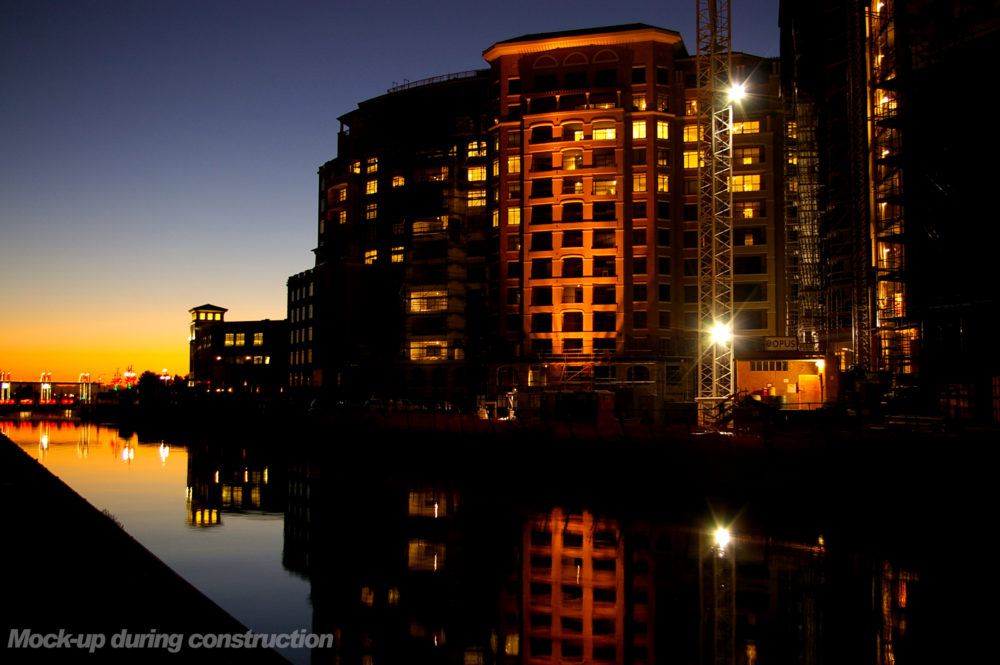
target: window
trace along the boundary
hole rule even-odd
[[[582,247],[583,243],[583,230],[568,230],[562,232],[562,247]]]
[[[367,159],[366,164],[366,173],[370,174],[378,171],[378,157],[372,157]]]
[[[639,120],[637,121],[633,121],[632,126],[632,139],[642,139],[646,138],[646,120]]]
[[[645,94],[632,94],[632,111],[643,111],[647,110],[647,102]],[[638,137],[643,139],[645,135],[643,133],[643,137]]]
[[[562,168],[565,170],[578,170],[583,168],[583,151],[579,149],[570,150],[564,151],[562,157]]]
[[[615,257],[611,256],[599,256],[594,258],[593,267],[594,265],[594,277],[614,277],[616,273],[615,266]]]
[[[371,195],[376,194],[378,190],[378,185],[377,180],[373,180],[366,181],[366,194]]]
[[[347,212],[342,210],[338,212],[338,224],[346,224],[347,222]]]
[[[235,337],[233,333],[226,333],[224,337],[224,346],[234,346],[234,337]]]
[[[573,311],[571,312],[566,312],[563,314],[562,325],[562,332],[583,332],[583,312]]]
[[[345,201],[347,197],[347,191],[346,187],[341,187],[336,190],[336,200],[340,202]]]
[[[418,291],[412,291],[410,295],[410,311],[414,313],[433,312],[446,311],[448,302],[447,291],[443,290],[422,290]]]
[[[404,176],[400,175],[395,175],[392,179],[392,187],[394,188],[401,187],[405,185],[405,180]]]
[[[616,248],[615,231],[610,229],[600,229],[593,231],[592,248],[597,249],[611,249]]]
[[[593,315],[593,328],[595,332],[614,332],[616,329],[616,312],[595,312]]]
[[[732,134],[741,134],[760,133],[760,121],[741,121],[739,122],[734,122],[732,126]]]
[[[518,155],[515,156],[509,156],[507,160],[507,167],[508,173],[521,173],[521,157]]]
[[[595,121],[593,124],[593,140],[614,140],[616,136],[614,121]]]
[[[616,287],[612,285],[599,285],[593,287],[593,302],[595,305],[602,304],[616,304]]]
[[[401,263],[404,261],[405,251],[404,247],[400,246],[392,247],[391,260],[392,263]]]
[[[761,217],[765,215],[765,207],[763,201],[745,201],[734,204],[744,219],[751,219]]]
[[[656,150],[656,165],[659,167],[669,167],[670,163],[669,155],[669,151],[661,148]]]
[[[636,275],[641,275],[647,273],[647,260],[645,256],[635,256],[632,260],[633,268],[632,272]]]
[[[563,194],[583,194],[583,179],[578,177],[571,177],[569,178],[563,178],[562,183],[562,188],[561,190]]]
[[[671,258],[666,256],[658,256],[657,259],[657,273],[664,275],[669,275],[671,272]]]
[[[669,139],[669,123],[666,121],[657,121],[657,139]]]
[[[487,167],[484,165],[480,165],[476,166],[470,166],[467,172],[469,182],[478,182],[486,180],[487,176]]]
[[[691,99],[687,99],[685,102],[685,116],[696,116],[698,112],[697,107],[697,100]]]
[[[562,302],[576,304],[583,303],[583,287],[579,285],[572,286],[564,286],[562,289]]]
[[[553,219],[552,214],[552,205],[534,205],[532,208],[531,224],[545,224],[552,223]]]
[[[638,67],[632,67],[632,78],[631,80],[633,84],[645,83],[645,67],[640,66]]]
[[[699,168],[699,151],[683,151],[683,168]]]
[[[578,141],[583,140],[584,136],[582,123],[576,122],[563,123],[561,131],[563,140],[567,140]]]
[[[486,189],[474,189],[467,192],[468,207],[472,208],[475,207],[484,207],[486,204]]]
[[[263,332],[254,332],[253,335],[253,346],[259,346],[263,345],[264,340],[264,336]]]
[[[746,175],[735,175],[731,177],[730,185],[733,192],[738,192],[761,191],[761,174],[748,174]]]
[[[245,346],[245,333],[235,333],[235,346]]]
[[[669,176],[661,174],[657,174],[657,192],[664,193],[669,192]]]
[[[569,89],[585,88],[587,85],[586,71],[577,71],[575,72],[567,72],[564,79],[565,87]]]
[[[531,234],[531,247],[532,251],[545,251],[552,250],[552,232],[535,232]]]
[[[577,278],[583,276],[583,259],[580,257],[567,257],[562,260],[562,272],[561,276],[564,278]]]
[[[377,203],[371,203],[366,205],[365,216],[367,220],[373,220],[377,218]]]
[[[617,189],[616,184],[618,183],[614,177],[595,177],[593,183],[593,195],[616,195]]]
[[[532,180],[531,198],[547,198],[553,196],[552,179],[548,178]]]
[[[534,144],[537,143],[544,143],[552,141],[553,133],[553,129],[552,125],[539,125],[531,128],[531,135],[530,142]]]
[[[698,125],[685,125],[683,128],[683,142],[696,142],[699,140],[698,131]]]
[[[646,173],[633,173],[633,191],[639,193],[646,192]]]
[[[647,216],[647,207],[645,201],[633,201],[632,214],[633,219],[645,219]]]
[[[533,289],[533,305],[538,306],[552,306],[552,287],[537,287]]]
[[[757,164],[763,162],[763,148],[758,146],[752,147],[738,147],[734,149],[734,154],[735,162],[739,164]]]
[[[507,209],[507,224],[510,226],[519,226],[521,223],[521,209],[518,207],[513,207]]]
[[[520,200],[521,198],[522,187],[520,182],[508,182],[508,199],[513,200]]]
[[[664,93],[657,93],[656,98],[656,110],[659,112],[669,112],[670,106],[669,99],[669,95]]]
[[[643,283],[633,284],[633,294],[632,298],[633,302],[643,302],[647,300],[648,296],[648,292],[647,285]]]
[[[660,283],[662,284],[658,284],[658,300],[661,302],[671,302],[671,284],[664,284]]]
[[[485,141],[473,141],[468,143],[467,148],[467,157],[486,157],[486,145]]]
[[[410,344],[410,360],[437,360],[446,358],[447,354],[447,342],[444,340],[430,340],[428,341],[412,341]],[[443,549],[444,545],[439,545]]]
[[[547,258],[545,259],[533,259],[531,269],[531,277],[540,279],[551,278],[552,276],[552,260]]]
[[[365,251],[364,256],[364,264],[369,265],[374,264],[377,258],[377,250],[376,249]]]
[[[632,231],[632,246],[643,246],[647,244],[646,235],[646,227],[635,227]]]
[[[633,328],[640,329],[644,329],[648,327],[647,320],[647,312],[639,310],[633,312]]]
[[[599,201],[594,203],[592,216],[594,221],[616,221],[616,216],[615,203],[612,201]]]
[[[593,167],[612,167],[616,165],[615,154],[614,149],[595,149],[593,152]]]
[[[657,246],[665,246],[669,247],[671,244],[671,234],[669,228],[657,227]]]
[[[537,333],[548,332],[552,331],[552,313],[540,313],[536,312],[531,315],[531,331]]]

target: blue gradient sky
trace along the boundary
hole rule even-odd
[[[370,1],[366,2],[88,1],[0,0],[0,370],[11,372],[15,380],[37,380],[41,371],[52,371],[56,380],[71,380],[85,370],[108,381],[117,368],[187,373],[187,309],[207,302],[229,308],[228,319],[284,318],[286,277],[312,266],[316,213],[316,169],[336,154],[337,117],[399,82],[484,67],[481,53],[493,43],[528,33],[640,22],[680,31],[689,50],[694,50],[695,1],[592,2],[507,1],[494,3]],[[778,0],[733,0],[733,49],[770,57],[778,54]]]

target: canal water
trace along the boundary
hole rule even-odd
[[[139,542],[249,628],[260,633],[310,632],[336,635],[335,648],[314,653],[294,648],[281,652],[294,663],[356,663],[441,662],[475,665],[531,662],[658,663],[920,663],[949,631],[947,579],[937,548],[916,529],[939,500],[919,491],[908,495],[860,471],[854,456],[775,458],[764,451],[733,455],[682,447],[668,454],[517,438],[488,441],[409,435],[372,445],[379,433],[327,431],[320,442],[277,437],[211,437],[199,442],[143,441],[131,433],[85,423],[0,421],[0,430],[95,506],[113,515]],[[914,469],[899,467],[900,476],[917,480]]]

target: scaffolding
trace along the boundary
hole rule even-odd
[[[877,343],[876,368],[889,374],[894,384],[899,384],[900,376],[914,373],[914,354],[917,332],[909,317],[907,309],[905,222],[903,199],[903,161],[899,109],[899,71],[894,14],[895,0],[884,0],[868,9],[870,142],[869,151],[871,156],[872,228],[875,289],[875,328]]]
[[[731,333],[733,328],[732,197],[730,186],[732,167],[732,107],[727,98],[731,83],[730,0],[697,0],[697,99],[699,151],[703,158],[699,160],[698,303],[698,400],[704,423],[714,419],[712,414],[734,390],[734,366]],[[722,332],[709,338],[708,331]]]

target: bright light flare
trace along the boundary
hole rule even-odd
[[[728,530],[724,527],[719,527],[714,534],[716,544],[719,548],[724,550],[730,541],[730,535]]]
[[[728,325],[721,323],[716,323],[709,332],[711,342],[714,344],[726,345],[732,338],[732,333]]]
[[[737,83],[732,85],[728,91],[728,97],[730,102],[740,102],[746,95],[745,85]]]

